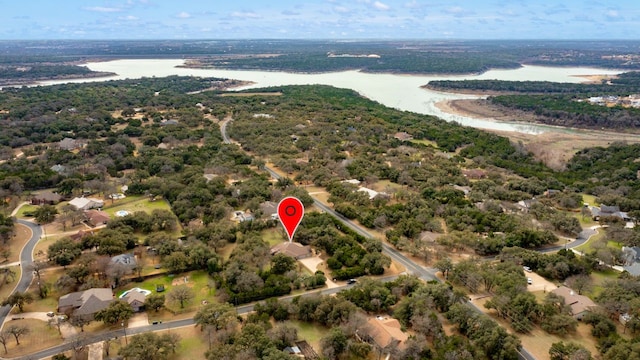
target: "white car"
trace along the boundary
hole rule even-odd
[[[527,281],[528,285],[532,285],[533,281],[532,278],[527,278]]]

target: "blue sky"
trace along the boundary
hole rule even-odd
[[[105,1],[84,0],[0,0],[0,39],[249,39],[264,38],[305,39],[567,39],[640,39],[640,0],[594,1],[564,0],[353,0],[114,0]]]

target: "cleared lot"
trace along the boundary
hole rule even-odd
[[[559,286],[552,282],[533,272],[525,272],[525,276],[532,279],[532,284],[527,286],[527,290],[531,292],[540,291],[550,292]]]

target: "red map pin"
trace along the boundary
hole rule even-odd
[[[301,201],[294,197],[286,197],[279,202],[277,211],[279,219],[282,224],[286,230],[290,243],[292,241],[294,234],[302,219],[304,215],[304,207]]]

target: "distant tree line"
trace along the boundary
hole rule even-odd
[[[627,72],[616,75],[613,79],[608,80],[604,80],[600,83],[565,83],[545,81],[516,81],[494,80],[438,80],[430,81],[427,86],[439,90],[469,90],[488,91],[509,92],[535,94],[568,94],[586,96],[592,96],[613,95],[624,96],[635,93],[640,93],[640,73],[636,72]]]

